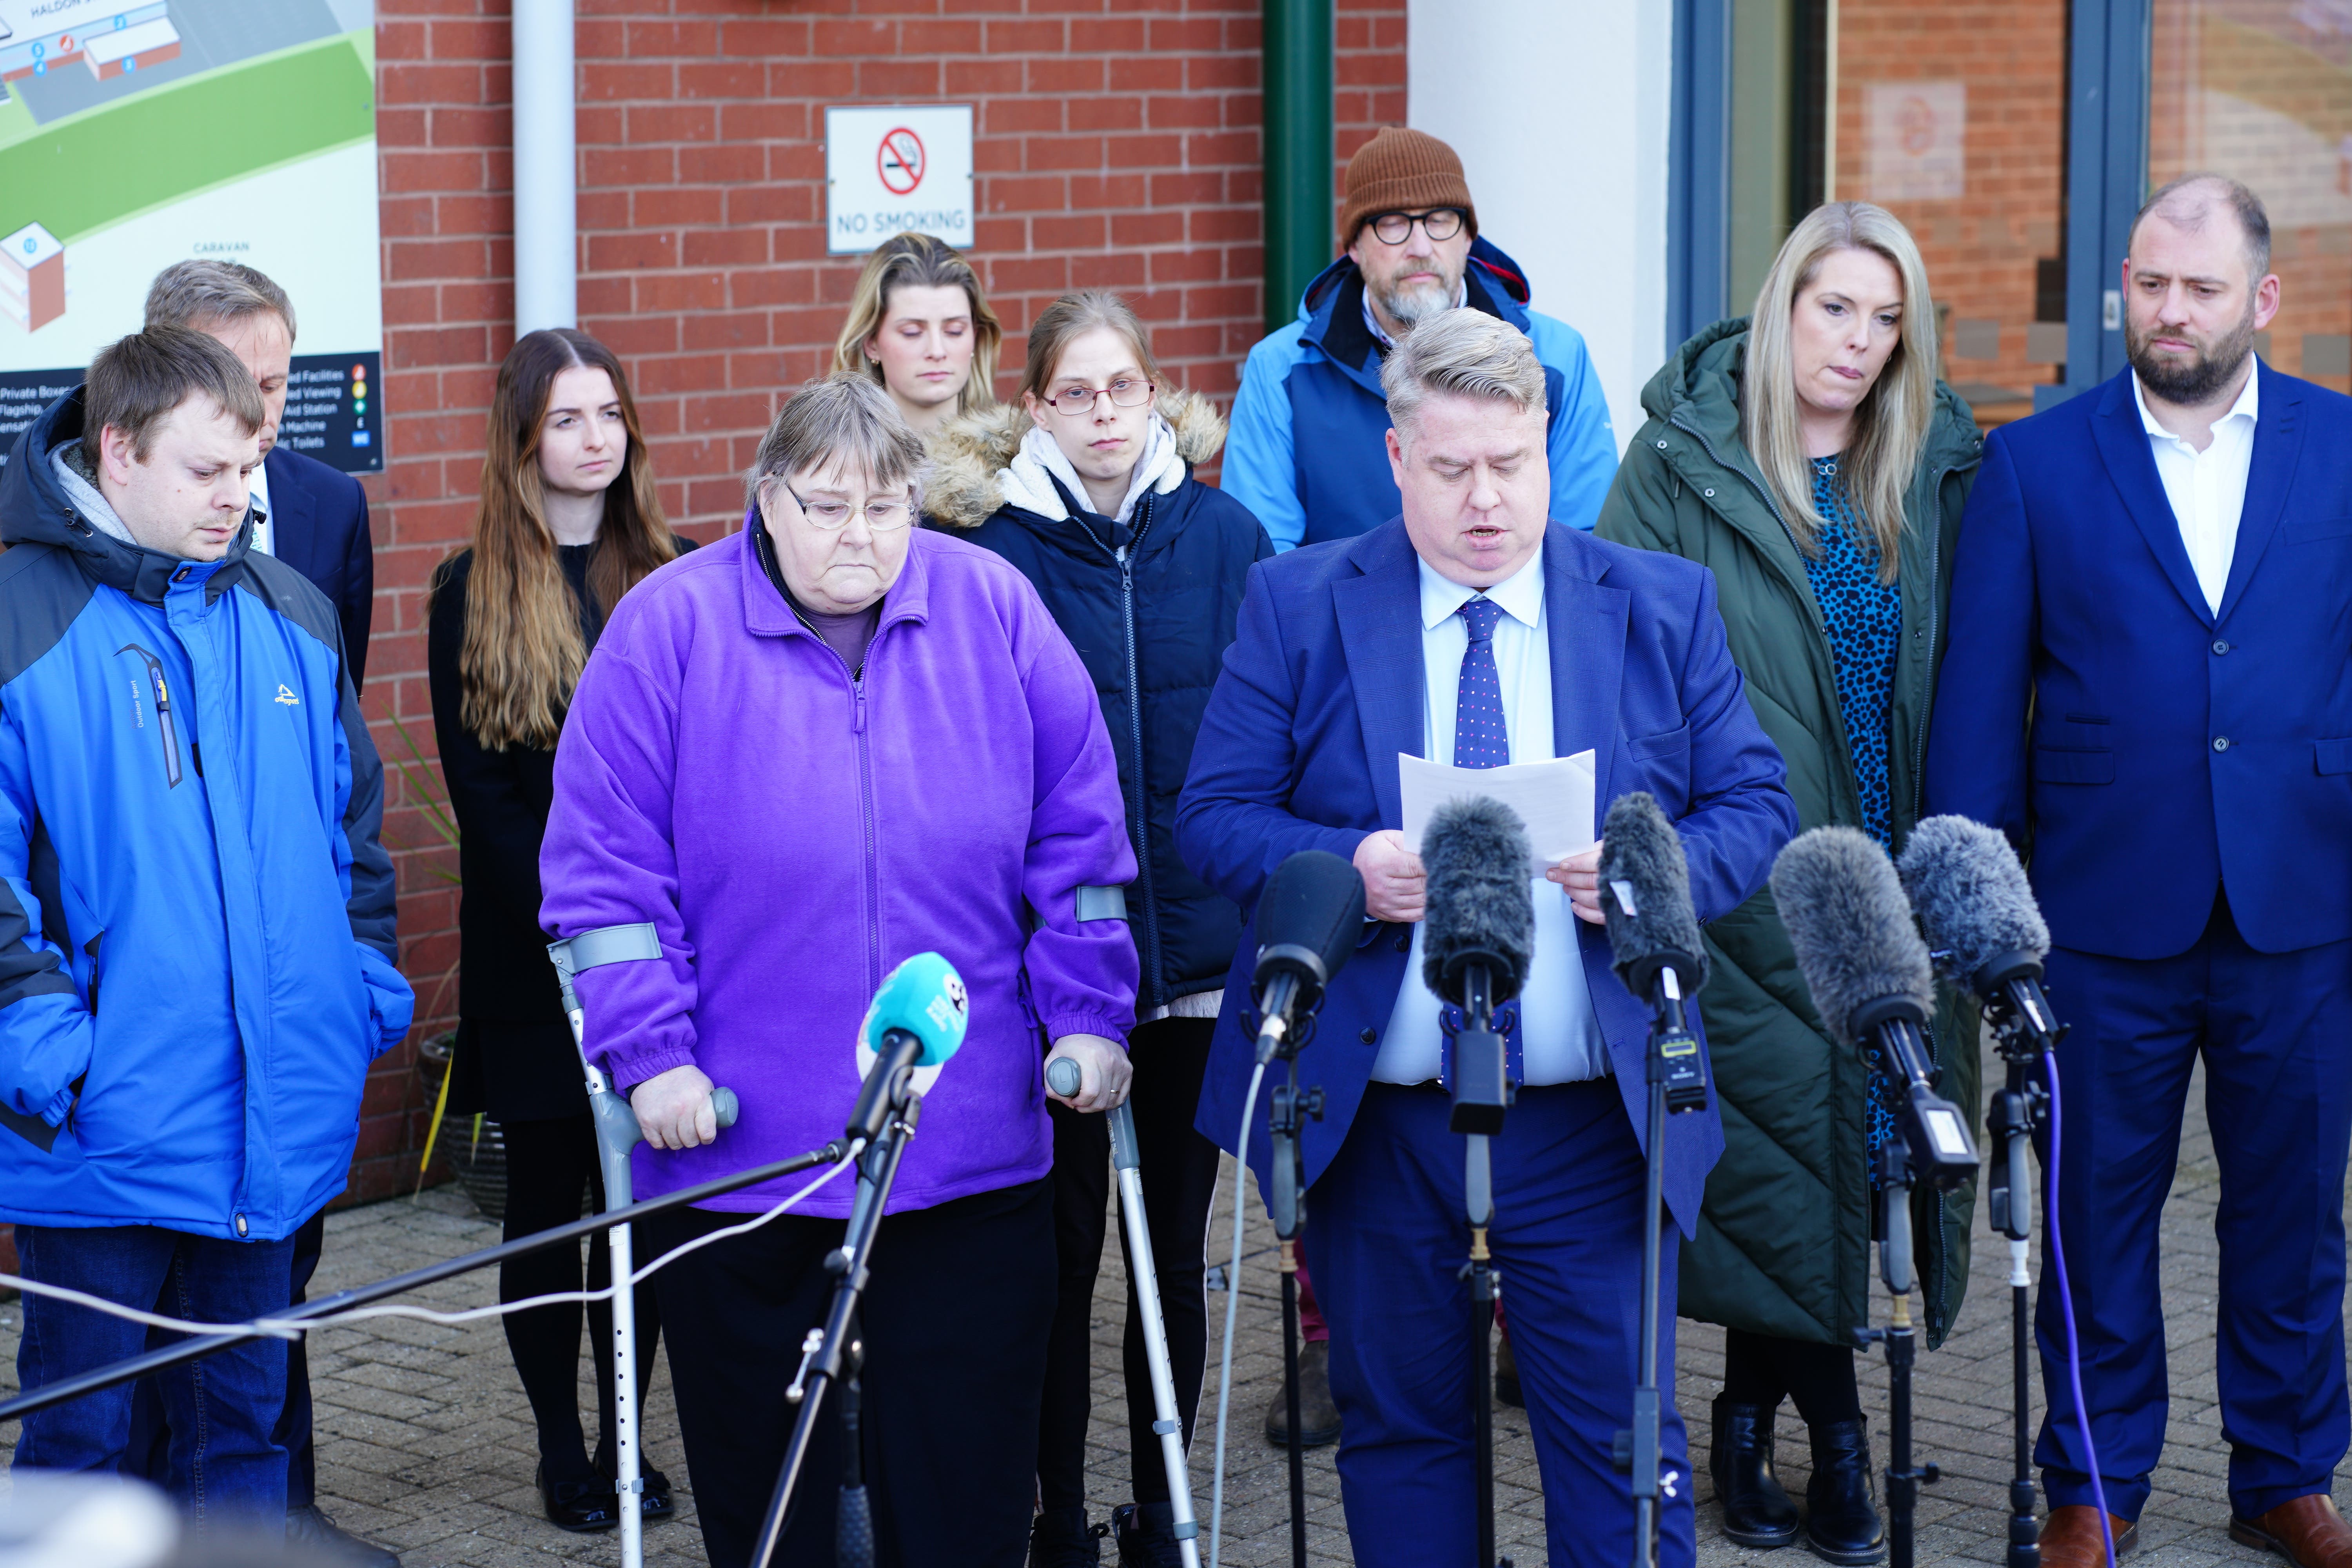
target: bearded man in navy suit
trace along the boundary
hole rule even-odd
[[[1205,879],[1251,911],[1275,867],[1303,848],[1349,857],[1365,879],[1369,917],[1358,953],[1330,984],[1302,1074],[1325,1090],[1326,1113],[1302,1137],[1310,1198],[1305,1246],[1332,1333],[1331,1384],[1344,1421],[1338,1464],[1356,1562],[1367,1568],[1470,1568],[1475,1551],[1464,1139],[1449,1132],[1439,1005],[1419,978],[1424,868],[1402,833],[1401,753],[1479,767],[1594,753],[1596,811],[1623,793],[1647,790],[1677,824],[1701,920],[1729,912],[1759,887],[1797,822],[1780,757],[1752,715],[1705,568],[1672,556],[1623,548],[1548,519],[1545,379],[1527,336],[1483,312],[1456,309],[1423,321],[1385,362],[1390,459],[1404,513],[1363,535],[1297,550],[1254,566],[1223,672],[1207,708],[1176,822],[1180,854]],[[1510,1325],[1541,1472],[1551,1562],[1616,1565],[1633,1552],[1632,1488],[1610,1460],[1615,1430],[1632,1425],[1643,1246],[1644,1049],[1650,1015],[1612,975],[1598,897],[1598,848],[1563,858],[1536,882],[1535,951],[1517,1012],[1517,1098],[1493,1149],[1493,1253],[1509,1283]],[[1228,981],[1196,1126],[1233,1150],[1251,1074],[1252,1037],[1244,1023],[1257,939],[1252,916]],[[1687,1234],[1723,1137],[1713,1109],[1670,1119],[1664,1156],[1666,1205]],[[1661,1560],[1671,1568],[1695,1560],[1691,1491],[1682,1423],[1668,1405],[1662,1436]],[[1664,1246],[1660,1363],[1672,1367],[1675,1235]],[[1263,1184],[1269,1177],[1268,1105],[1261,1100],[1245,1155]]]
[[[2057,1052],[2063,1110],[2059,1219],[2079,1342],[2084,1412],[2074,1400],[2061,1300],[2046,1275],[2038,1322],[2049,1411],[2037,1449],[2053,1510],[2041,1535],[2044,1568],[2086,1568],[2132,1546],[2168,1416],[2158,1223],[2175,1174],[2185,1095],[2201,1056],[2209,1123],[2221,1170],[2218,1374],[2234,1537],[2313,1568],[2352,1563],[2352,1533],[2328,1495],[2347,1443],[2342,1203],[2352,1103],[2352,400],[2259,363],[2252,344],[2281,304],[2263,203],[2236,181],[2199,174],[2158,190],[2135,222],[2123,276],[2128,368],[2103,387],[1993,434],[1964,520],[1927,780],[1929,807],[2000,827],[2024,853],[2053,937],[2048,987],[2071,1031]]]

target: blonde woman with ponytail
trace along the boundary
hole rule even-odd
[[[604,621],[625,593],[689,545],[667,526],[625,371],[610,349],[577,331],[550,328],[522,336],[499,367],[472,542],[438,568],[431,584],[427,665],[441,765],[461,836],[459,1026],[451,1071],[450,1110],[484,1112],[502,1129],[509,1169],[504,1236],[510,1240],[578,1217],[583,1186],[598,1179],[584,1082],[539,923],[539,854],[552,796],[552,757],[574,688]],[[582,1430],[575,1391],[581,1308],[558,1304],[501,1319],[538,1426],[541,1505],[551,1522],[574,1532],[612,1529],[619,1519],[609,1447],[614,1428],[608,1309],[591,1311],[603,1437],[592,1460]],[[500,1272],[501,1301],[583,1288],[577,1253],[558,1247],[509,1262]],[[668,1479],[648,1467],[642,1508],[648,1522],[675,1511]],[[638,1291],[637,1321],[648,1352],[660,1332],[651,1288]],[[591,1247],[590,1289],[606,1284],[604,1249]]]
[[[1713,569],[1730,645],[1757,716],[1780,750],[1803,826],[1850,825],[1895,852],[1916,821],[1936,668],[1947,640],[1951,574],[1964,505],[1982,446],[1967,406],[1937,377],[1937,323],[1923,260],[1906,227],[1884,208],[1857,202],[1828,204],[1801,219],[1778,254],[1749,317],[1715,323],[1683,346],[1643,394],[1649,418],[1632,443],[1596,525],[1601,537],[1682,555]],[[1874,1157],[1892,1123],[1866,1063],[1826,1036],[1768,891],[1708,928],[1714,977],[1700,1000],[1725,1120],[1726,1152],[1709,1178],[1704,1224],[1681,1255],[1680,1312],[1727,1326],[1725,1390],[1713,1407],[1711,1467],[1728,1538],[1754,1549],[1804,1542],[1815,1555],[1842,1565],[1875,1563],[1885,1552],[1866,1430],[1855,1390],[1852,1330],[1867,1321]],[[1966,1280],[1972,1190],[1916,1203],[1916,1264],[1931,1346],[1949,1332]],[[1947,994],[1931,1027],[1946,1096],[1977,1103],[1976,1019]],[[1773,1473],[1773,1416],[1789,1395],[1810,1430],[1813,1459],[1802,1517]]]

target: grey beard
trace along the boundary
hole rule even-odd
[[[2127,358],[2145,388],[2168,403],[2194,406],[2212,399],[2237,376],[2252,351],[2254,310],[2251,303],[2240,323],[2210,351],[2189,364],[2162,360],[2149,352],[2145,336],[2127,331]]]
[[[1378,289],[1374,289],[1374,298],[1381,310],[1405,332],[1421,322],[1453,307],[1454,288],[1438,289],[1422,289],[1402,295]]]

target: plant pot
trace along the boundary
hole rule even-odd
[[[478,1212],[492,1221],[503,1221],[507,1196],[507,1155],[499,1125],[483,1117],[449,1117],[443,1121],[435,1147],[437,1154],[446,1163]],[[437,1104],[457,1042],[453,1031],[426,1040],[418,1048],[417,1069],[427,1104]]]

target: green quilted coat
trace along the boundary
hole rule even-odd
[[[1679,1310],[1685,1316],[1786,1339],[1845,1344],[1869,1317],[1876,1284],[1864,1121],[1867,1064],[1824,1035],[1768,888],[1706,929],[1712,976],[1700,998],[1727,1148],[1710,1177],[1697,1236],[1681,1250]],[[1647,419],[1630,447],[1596,525],[1604,539],[1683,555],[1713,570],[1730,645],[1759,720],[1782,752],[1802,826],[1862,824],[1859,790],[1836,700],[1832,651],[1802,558],[1738,434],[1748,321],[1719,321],[1687,342],[1643,390]],[[1936,665],[1946,647],[1953,562],[1966,495],[1979,462],[1981,440],[1966,405],[1940,383],[1934,424],[1908,498],[1899,571],[1904,621],[1889,715],[1892,817],[1897,849],[1917,819]],[[1948,1194],[1915,1194],[1914,1227],[1918,1288],[1930,1345],[1948,1334],[1965,1290],[1974,1184]],[[1981,1111],[1975,1010],[1943,992],[1931,1033],[1945,1096]]]

